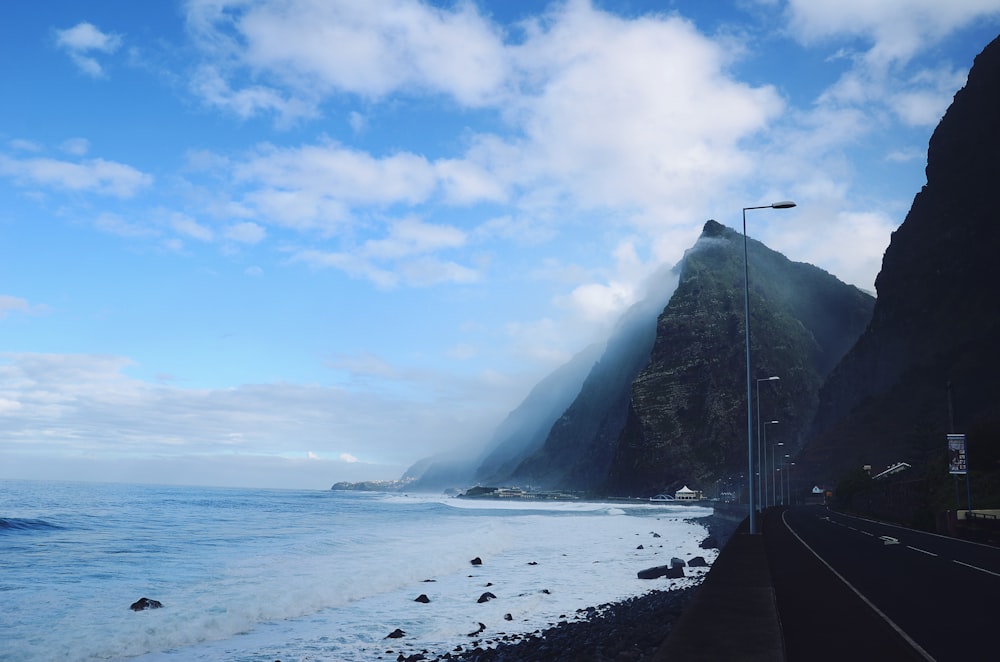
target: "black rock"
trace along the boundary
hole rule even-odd
[[[144,597],[130,605],[130,609],[137,612],[149,609],[157,609],[163,607],[162,602]]]
[[[421,594],[413,601],[426,604],[430,602],[430,601],[429,597],[425,594]]]
[[[385,638],[392,638],[394,639],[403,637],[407,634],[402,630],[398,628],[392,632],[388,634]]]
[[[719,544],[715,536],[709,535],[700,543],[699,547],[703,549],[719,549]]]
[[[708,567],[709,564],[707,562],[702,556],[696,556],[689,560],[688,565],[690,567]]]
[[[480,557],[476,557],[470,561],[471,564],[477,566],[482,565],[482,561]]]
[[[468,633],[468,636],[472,637],[477,635],[483,632],[486,628],[485,624],[481,622],[478,623],[479,627],[475,632]]]
[[[680,568],[687,567],[685,561],[676,557],[671,558],[670,566],[673,568]]]
[[[482,603],[488,602],[489,600],[496,599],[496,596],[492,593],[487,591],[482,594],[479,598],[477,602]]]
[[[685,577],[683,567],[658,566],[642,570],[637,573],[638,578],[643,579],[655,579],[660,577],[673,578],[680,578]]]

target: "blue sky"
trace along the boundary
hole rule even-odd
[[[738,229],[742,207],[793,198],[795,210],[749,212],[749,233],[795,260],[810,262],[870,292],[886,245],[924,182],[927,140],[979,52],[1000,32],[1000,0],[739,0],[732,2],[418,2],[410,0],[197,0],[149,3],[123,1],[11,3],[0,31],[0,477],[325,488],[335,481],[398,477],[408,464],[435,452],[481,444],[537,380],[596,339],[642,294],[657,268],[677,261],[709,217]]]

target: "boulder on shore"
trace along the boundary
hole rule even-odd
[[[690,567],[708,567],[709,565],[704,557],[700,556],[695,556],[689,560],[688,565]]]
[[[482,594],[477,601],[479,603],[484,603],[497,597],[494,594],[488,591]]]
[[[637,574],[639,579],[655,579],[660,577],[673,578],[681,578],[685,576],[683,567],[661,566],[657,566],[639,571]]]

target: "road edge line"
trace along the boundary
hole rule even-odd
[[[986,548],[995,548],[995,546],[966,539],[930,531],[920,529],[916,529],[895,523],[844,512],[827,507],[827,510],[838,515],[849,518],[877,524],[913,532],[948,540],[961,542]]]
[[[880,617],[920,655],[929,662],[936,662],[934,658],[865,596],[844,577],[838,572],[795,532],[786,519],[787,510],[782,513],[782,521],[788,531],[826,567],[841,581],[849,588],[870,608]]]

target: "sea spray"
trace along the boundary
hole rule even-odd
[[[576,610],[667,587],[670,583],[637,580],[638,569],[700,554],[713,558],[697,547],[707,531],[685,519],[710,514],[709,508],[580,502],[516,502],[474,501],[437,496],[44,483],[9,481],[0,484],[0,516],[6,521],[41,521],[47,525],[0,531],[0,592],[4,603],[0,634],[11,659],[271,660],[323,659],[370,660],[385,653],[388,633],[399,627],[407,637],[391,642],[394,650],[447,650],[470,641],[468,635],[484,623],[488,634],[532,631],[571,616]],[[163,609],[133,613],[128,606],[143,595],[163,602]],[[677,586],[695,583],[704,571],[691,571]],[[481,604],[476,601],[485,590],[498,597]],[[426,605],[413,601],[422,592],[430,598]],[[478,555],[484,564],[470,565]]]

